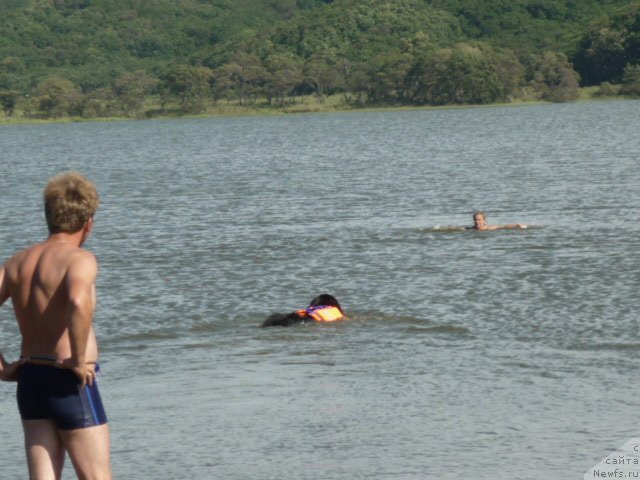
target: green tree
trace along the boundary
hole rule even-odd
[[[166,38],[162,35],[154,35],[148,34],[134,40],[130,50],[136,56],[141,58],[158,57],[170,58],[173,54],[172,44],[171,40]]]
[[[317,52],[309,58],[306,63],[303,70],[304,81],[316,95],[320,102],[324,102],[326,93],[332,93],[338,90],[344,83],[339,70],[335,64],[327,60],[325,56]]]
[[[53,0],[53,6],[57,9],[71,13],[70,10],[79,10],[87,7],[91,4],[91,0]]]
[[[137,70],[133,72],[123,74],[114,81],[112,88],[116,103],[122,113],[130,117],[138,117],[140,113],[145,97],[149,95],[157,86],[159,82],[157,78],[151,76],[142,70]]]
[[[6,56],[0,60],[0,72],[7,73],[22,74],[26,73],[27,69],[24,60],[21,58],[13,56]]]
[[[630,13],[631,20],[629,22],[626,29],[627,34],[624,43],[627,61],[632,64],[640,64],[640,3],[635,3],[635,10]]]
[[[165,99],[170,98],[175,98],[178,100],[181,110],[186,113],[198,113],[203,111],[206,106],[205,102],[210,96],[210,82],[213,76],[213,71],[206,67],[199,67],[188,65],[176,65],[167,73],[163,79],[163,95]]]
[[[442,105],[449,104],[484,104],[504,100],[507,90],[499,75],[510,61],[495,55],[493,51],[485,45],[463,44],[458,44],[452,48],[442,49],[430,49],[417,57],[408,79],[414,90],[413,98],[415,103],[422,104]],[[517,83],[512,77],[508,77],[504,80],[509,85]]]
[[[265,86],[267,96],[270,102],[274,99],[280,107],[284,107],[286,103],[286,98],[293,94],[295,88],[302,80],[302,68],[301,63],[298,58],[290,54],[273,54],[266,59],[266,66],[269,76]]]
[[[626,60],[626,54],[624,44],[624,37],[622,32],[608,28],[602,28],[586,36],[580,44],[578,52],[574,57],[573,62],[581,78],[584,85],[596,85],[606,81],[618,83],[621,79]]]
[[[9,90],[19,90],[24,92],[28,91],[28,86],[29,77],[27,68],[24,59],[16,56],[6,56],[0,60],[0,89]]]
[[[82,113],[83,106],[82,104],[83,98],[77,87],[70,81],[61,77],[54,76],[46,79],[39,83],[35,91],[35,106],[41,116],[57,118],[66,115],[78,115]]]
[[[636,65],[627,65],[624,70],[622,85],[620,89],[620,94],[636,97],[640,97],[640,64]]]
[[[12,116],[20,94],[16,91],[8,90],[0,90],[0,103],[6,116],[8,117]]]
[[[233,62],[222,65],[214,71],[212,93],[215,102],[224,97],[229,104],[236,96],[236,78],[241,77],[241,67]],[[242,100],[241,105],[245,105],[244,100]]]
[[[640,2],[634,1],[617,10],[613,10],[609,16],[602,16],[595,26],[582,33],[577,50],[573,56],[573,63],[582,80],[583,85],[596,85],[605,81],[615,83],[621,82],[626,64],[640,64]]]
[[[422,31],[418,31],[413,37],[403,39],[402,51],[411,55],[418,55],[426,50],[435,47],[432,43],[428,34]]]
[[[275,9],[278,14],[287,19],[292,17],[297,9],[296,0],[267,0],[267,2],[270,7]]]
[[[564,54],[556,52],[547,51],[540,55],[534,55],[532,65],[532,84],[534,88],[538,93],[541,99],[553,102],[563,102],[576,100],[579,95],[579,76],[575,71]]]
[[[497,75],[503,87],[503,95],[504,99],[513,99],[519,95],[524,84],[525,76],[525,68],[519,60],[515,53],[512,50],[504,49],[495,52],[492,56],[492,61],[495,67]]]
[[[337,85],[337,89],[343,92],[345,102],[350,105],[362,106],[365,104],[365,100],[368,90],[370,84],[367,69],[366,63],[357,63],[346,58],[342,58],[337,62],[336,67],[339,73],[338,79],[341,83]]]
[[[408,92],[406,86],[406,77],[412,66],[413,59],[409,54],[395,53],[379,55],[367,63],[367,76],[369,80],[367,91],[367,97],[370,103],[400,103],[405,102],[408,96]]]
[[[229,101],[233,98],[238,98],[242,106],[246,106],[254,103],[262,91],[263,85],[266,83],[268,75],[266,69],[262,65],[258,57],[245,53],[237,53],[231,62],[220,67],[214,74],[213,89],[215,98],[219,98],[223,96]]]
[[[594,96],[599,97],[614,97],[620,94],[620,85],[614,85],[608,82],[603,82],[599,87],[594,93]]]

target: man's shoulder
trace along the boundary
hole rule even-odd
[[[86,273],[96,272],[98,267],[97,260],[94,254],[91,252],[79,247],[73,249],[73,251],[69,252],[68,263],[68,270],[81,271],[88,272]]]
[[[92,262],[97,263],[97,260],[95,256],[92,252],[81,247],[78,247],[73,249],[72,255],[73,255],[75,259],[77,259],[81,261],[88,261]]]
[[[16,252],[10,257],[6,261],[4,265],[7,270],[10,270],[21,264],[40,244],[34,244]]]
[[[60,246],[50,245],[45,242],[41,242],[30,246],[16,253],[9,259],[5,265],[7,271],[16,271],[28,264],[34,268],[38,265],[43,266],[47,270],[53,268],[59,271],[68,271],[73,267],[74,269],[91,270],[97,269],[97,261],[95,255],[91,252],[80,247],[68,246],[61,250]]]

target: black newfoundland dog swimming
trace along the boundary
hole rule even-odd
[[[275,313],[269,316],[259,327],[281,326],[286,327],[301,323],[314,322],[331,322],[341,320],[346,318],[341,306],[336,298],[329,294],[322,294],[317,296],[312,300],[307,308],[286,314],[280,313]]]

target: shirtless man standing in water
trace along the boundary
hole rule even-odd
[[[31,479],[60,479],[66,451],[69,455],[79,478],[111,479],[109,428],[96,383],[98,351],[92,321],[96,300],[94,283],[97,273],[97,262],[93,254],[81,248],[91,231],[99,200],[94,185],[78,173],[71,172],[53,177],[44,190],[44,204],[49,236],[44,242],[36,244],[14,255],[0,269],[0,306],[10,297],[22,338],[20,360],[8,364],[0,354],[0,376],[2,380],[18,382],[17,399],[24,431],[26,454]]]
[[[518,223],[519,224],[493,225],[487,225],[486,220],[486,214],[481,211],[476,211],[473,216],[474,223],[473,227],[466,227],[467,230],[491,230],[508,229],[527,228],[527,225]]]

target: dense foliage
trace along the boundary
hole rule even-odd
[[[280,108],[295,96],[314,94],[322,101],[329,94],[341,94],[349,105],[420,105],[475,104],[505,101],[524,96],[555,101],[576,99],[578,85],[600,85],[603,93],[637,95],[640,90],[640,2],[624,0],[9,0],[0,0],[0,104],[5,115],[11,115],[19,106],[28,116],[141,116],[164,112],[200,112],[213,102],[234,102],[245,107],[261,103]]]
[[[625,69],[640,65],[640,2],[635,2],[620,10],[614,16],[602,18],[596,23],[583,35],[574,58],[574,63],[585,85],[593,85],[608,82],[618,83],[624,80]]]

